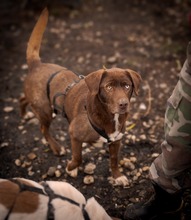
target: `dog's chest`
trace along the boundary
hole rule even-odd
[[[109,134],[108,133],[108,139],[107,139],[101,136],[100,136],[98,140],[97,140],[95,145],[98,146],[104,143],[108,143],[108,140],[109,138],[109,142],[112,142],[117,141],[122,139],[123,135],[123,133],[121,132],[119,120],[119,114],[115,114],[114,116],[114,120],[115,128],[114,132],[113,132]]]

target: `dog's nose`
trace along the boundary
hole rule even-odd
[[[119,107],[122,109],[126,108],[128,104],[128,100],[125,98],[123,98],[119,100]]]

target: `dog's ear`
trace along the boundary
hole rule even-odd
[[[129,75],[133,83],[134,89],[135,94],[138,95],[140,83],[141,83],[142,79],[139,73],[136,72],[130,69],[126,69],[127,74]]]
[[[88,87],[89,91],[93,94],[97,94],[99,92],[99,88],[102,77],[105,72],[104,70],[99,70],[95,72],[93,72],[89,74],[85,77],[85,81]]]

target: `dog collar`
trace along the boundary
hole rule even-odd
[[[86,105],[84,107],[87,112],[88,119],[90,123],[93,128],[100,136],[104,137],[107,141],[107,143],[111,143],[113,141],[111,141],[109,136],[108,135],[105,131],[105,130],[98,127],[92,122],[89,116]]]

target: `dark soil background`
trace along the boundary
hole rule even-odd
[[[160,145],[164,137],[163,126],[166,103],[178,79],[179,72],[186,58],[186,49],[188,41],[191,40],[191,1],[175,0],[162,1],[136,0],[102,0],[72,0],[41,1],[33,0],[19,0],[5,1],[1,0],[0,5],[0,86],[0,109],[1,123],[0,130],[1,134],[0,141],[0,178],[23,177],[37,181],[46,180],[60,180],[68,181],[83,193],[86,198],[94,196],[110,215],[122,218],[127,205],[145,199],[151,190],[151,185],[148,179],[148,169],[151,163],[160,152]],[[131,111],[120,154],[120,168],[130,181],[130,185],[124,188],[112,186],[108,179],[110,176],[108,147],[98,148],[91,146],[83,146],[83,163],[77,178],[73,179],[66,174],[65,169],[67,161],[71,155],[69,137],[67,131],[68,125],[66,120],[59,115],[53,123],[52,132],[60,142],[64,144],[67,150],[67,154],[61,157],[55,157],[45,143],[39,129],[38,121],[29,112],[27,120],[21,119],[19,111],[19,99],[23,90],[23,80],[27,73],[27,67],[25,57],[27,42],[37,19],[41,11],[47,4],[50,12],[49,21],[43,41],[41,52],[42,61],[55,63],[65,66],[77,73],[85,75],[100,68],[104,65],[108,68],[116,66],[122,68],[129,68],[139,72],[143,79],[139,97],[133,97]],[[95,181],[91,184],[84,184],[84,178],[88,175],[83,172],[84,166],[91,162],[97,166],[91,177]]]

